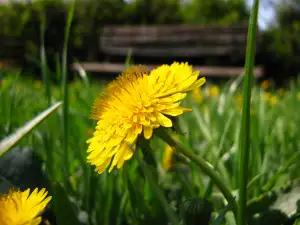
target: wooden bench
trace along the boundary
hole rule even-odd
[[[176,25],[154,26],[105,26],[99,41],[99,53],[110,60],[107,62],[82,62],[72,64],[72,69],[78,71],[83,69],[89,72],[119,73],[124,70],[126,57],[130,52],[134,63],[146,65],[149,70],[163,64],[169,64],[175,61],[186,61],[192,64],[196,69],[200,69],[202,75],[207,76],[223,76],[228,77],[240,75],[244,72],[243,64],[244,66],[246,48],[248,25],[236,25],[224,26],[218,25]],[[256,67],[254,71],[254,76],[259,77],[263,75],[263,67]],[[229,61],[235,65],[228,65],[228,61]]]
[[[25,49],[24,44],[22,40],[17,38],[8,36],[0,35],[0,41],[1,45],[0,50],[0,70],[4,70],[12,68],[19,67],[24,63],[24,59]]]

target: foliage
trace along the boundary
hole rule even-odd
[[[192,0],[187,2],[185,6],[182,10],[183,10],[183,15],[185,23],[196,24],[232,24],[243,23],[247,22],[249,17],[249,13],[243,0],[231,0],[227,1],[223,0],[204,0],[200,1],[196,0]]]
[[[61,110],[53,115],[19,144],[19,148],[30,148],[43,162],[43,173],[46,177],[33,181],[42,185],[44,179],[63,184],[63,189],[56,184],[54,188],[58,189],[60,196],[67,192],[72,201],[62,205],[71,205],[70,213],[76,212],[83,224],[133,224],[135,220],[139,224],[167,224],[168,217],[139,164],[138,160],[134,158],[121,170],[110,174],[97,175],[87,163],[85,158],[86,147],[85,141],[92,135],[94,124],[88,117],[93,100],[98,95],[106,83],[94,81],[89,85],[77,79],[69,85],[69,139],[68,154],[71,163],[68,169],[70,176],[65,178],[62,168],[65,164],[62,157],[62,149]],[[283,204],[289,193],[293,194],[297,189],[287,188],[277,191],[282,187],[299,177],[299,155],[296,150],[300,148],[300,143],[298,137],[299,129],[296,125],[300,120],[298,113],[300,97],[300,83],[293,83],[289,89],[277,91],[271,84],[265,89],[256,86],[253,92],[251,107],[251,148],[250,155],[249,212],[254,214],[258,212],[273,213],[272,209],[277,205],[276,209],[280,209],[277,215],[287,212],[288,208]],[[242,100],[240,84],[238,80],[221,86],[207,84],[197,93],[188,95],[184,106],[193,108],[193,112],[185,114],[179,121],[182,132],[177,134],[180,140],[186,146],[193,149],[196,154],[210,163],[222,177],[233,193],[237,188],[237,179],[235,166],[238,159],[236,152],[239,140],[240,115]],[[165,144],[155,137],[150,144],[152,149],[147,152],[154,157],[155,166],[147,166],[151,171],[153,178],[173,209],[179,211],[184,200],[196,197],[204,198],[210,201],[214,207],[212,220],[223,212],[225,204],[214,184],[209,189],[209,179],[192,163],[188,163],[180,157],[173,160],[171,169],[167,172],[162,169],[162,160]],[[12,74],[1,78],[0,98],[1,104],[0,111],[1,139],[48,106],[47,99],[44,94],[45,84],[35,80],[25,80],[20,77],[17,81]],[[59,100],[61,95],[61,89],[53,86],[52,99]],[[272,196],[272,192],[277,193],[278,198],[269,200],[260,196]],[[49,163],[51,159],[53,173],[49,173]],[[226,213],[225,220],[230,222],[230,213]],[[139,151],[141,160],[146,160],[144,154]],[[17,173],[15,179],[11,179],[11,175],[6,177],[16,183]],[[259,221],[257,217],[251,222]],[[50,151],[53,158],[49,158]],[[260,218],[265,219],[263,213]],[[275,96],[278,101],[272,100]],[[195,96],[201,95],[202,99]],[[63,197],[60,201],[66,201]]]
[[[281,83],[287,76],[289,77],[297,75],[300,71],[300,39],[299,35],[300,29],[300,0],[290,0],[280,3],[277,8],[276,19],[276,23],[264,33],[262,48],[262,52],[266,55],[264,56],[268,74],[272,74],[272,77],[276,78]],[[283,73],[286,76],[282,76]]]
[[[203,24],[208,23],[227,24],[247,22],[248,14],[243,1],[237,0],[192,1],[191,3],[182,3],[178,0],[160,0],[150,1],[138,0],[127,2],[120,0],[77,0],[76,3],[74,16],[70,33],[70,40],[68,44],[68,48],[69,54],[68,61],[71,62],[79,60],[83,61],[88,60],[92,61],[99,60],[103,60],[103,56],[99,52],[99,37],[103,25],[112,24],[166,24],[197,23]],[[44,42],[46,55],[50,71],[54,72],[57,60],[61,55],[61,50],[63,46],[63,40],[64,28],[66,24],[67,13],[70,8],[71,2],[58,0],[37,0],[30,3],[12,2],[9,5],[0,5],[0,27],[4,27],[0,30],[0,35],[11,36],[16,38],[20,38],[26,47],[25,52],[26,64],[23,68],[28,72],[32,72],[36,74],[40,72],[40,46]],[[52,75],[53,79],[56,75]]]

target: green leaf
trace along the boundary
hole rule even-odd
[[[1,157],[6,153],[13,147],[25,136],[29,133],[30,133],[33,128],[34,128],[50,115],[62,104],[62,102],[58,102],[41,113],[36,117],[27,123],[22,127],[17,130],[12,134],[0,142],[0,157]]]
[[[239,197],[237,219],[237,225],[246,225],[246,216],[247,194],[247,190],[248,178],[249,174],[248,170],[250,150],[250,103],[252,87],[253,77],[253,73],[255,57],[256,38],[257,24],[258,13],[259,7],[259,0],[255,0],[253,4],[253,8],[251,14],[249,23],[246,54],[245,71],[244,83],[243,90],[243,101],[242,114],[241,129],[239,151],[239,159],[237,168],[238,168]]]
[[[76,209],[69,199],[68,194],[64,187],[60,184],[56,183],[53,187],[55,195],[54,196],[54,206],[56,218],[56,221],[58,225],[80,225],[80,223],[78,217],[78,213]]]
[[[293,225],[300,225],[300,219],[297,219],[294,223]]]

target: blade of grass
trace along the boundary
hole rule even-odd
[[[45,14],[43,14],[41,15],[40,34],[41,45],[40,49],[41,67],[42,76],[44,81],[45,87],[45,93],[48,103],[49,107],[51,104],[51,88],[50,77],[49,77],[47,61],[45,47],[45,43],[44,45],[45,39],[46,20]]]
[[[259,0],[255,0],[252,10],[249,23],[248,33],[246,54],[244,83],[243,92],[243,98],[242,121],[241,128],[239,156],[240,156],[239,163],[238,183],[239,185],[239,204],[237,218],[237,225],[246,225],[246,215],[247,193],[248,169],[249,158],[250,144],[250,103],[252,86],[253,74],[253,70],[255,57],[256,37],[257,23],[259,4]]]
[[[219,162],[222,157],[226,152],[224,154],[222,151],[224,144],[226,138],[231,124],[234,117],[234,113],[232,112],[229,117],[225,125],[224,131],[222,132],[222,136],[220,140],[220,142],[218,148],[218,156],[215,161],[214,164],[214,168],[216,168],[217,167]],[[212,191],[213,184],[212,180],[210,180],[207,188],[204,195],[204,198],[206,198],[211,195]]]
[[[34,128],[50,115],[62,104],[62,102],[58,102],[43,112],[20,128],[11,135],[7,137],[3,140],[0,143],[0,157],[4,155],[6,153],[13,147],[25,136]]]
[[[132,56],[132,50],[131,47],[128,51],[128,52],[125,62],[125,67],[127,68],[131,66],[133,64],[131,54]]]
[[[8,114],[8,120],[6,126],[6,131],[10,133],[12,128],[11,123],[12,125],[13,112],[16,105],[16,100],[17,96],[16,91],[16,87],[18,79],[19,79],[20,73],[17,73],[13,81],[11,91],[10,103],[8,109],[9,109]]]
[[[63,141],[63,159],[65,171],[64,171],[67,178],[69,175],[68,173],[70,166],[68,151],[68,123],[69,105],[68,86],[68,82],[67,61],[67,52],[69,36],[75,8],[75,2],[77,1],[73,1],[71,8],[68,14],[66,28],[65,26],[64,43],[62,57],[62,91],[64,104],[63,107]]]

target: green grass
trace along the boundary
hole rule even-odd
[[[169,219],[164,201],[168,202],[170,209],[174,212],[178,211],[184,200],[193,197],[205,197],[215,205],[214,218],[222,211],[224,202],[218,190],[206,175],[193,163],[185,163],[177,158],[173,161],[171,170],[167,172],[163,170],[162,161],[163,154],[166,144],[157,138],[151,140],[151,147],[149,151],[154,158],[155,163],[151,165],[146,159],[148,171],[145,175],[138,159],[134,158],[127,162],[123,169],[109,174],[97,175],[86,161],[86,141],[92,134],[95,122],[89,119],[90,108],[95,98],[101,93],[106,83],[99,81],[89,81],[90,85],[79,79],[69,84],[69,100],[68,113],[69,139],[67,152],[70,164],[68,169],[70,175],[67,179],[62,168],[66,166],[64,162],[63,131],[61,127],[63,114],[61,108],[49,118],[50,123],[44,122],[19,143],[20,147],[30,146],[34,152],[41,156],[46,166],[46,175],[52,184],[49,188],[57,190],[57,183],[63,184],[63,191],[55,191],[61,195],[65,192],[76,200],[68,203],[72,210],[68,214],[85,212],[89,215],[86,223],[93,224],[166,224]],[[300,176],[299,164],[300,130],[299,125],[300,95],[300,84],[295,83],[285,90],[283,94],[272,87],[266,91],[256,85],[252,92],[250,141],[248,197],[249,201],[253,201],[260,196],[295,180]],[[240,159],[238,153],[242,106],[242,91],[241,82],[237,80],[214,88],[208,81],[200,90],[197,98],[195,93],[190,93],[184,102],[185,106],[193,108],[193,112],[186,113],[178,120],[183,133],[179,137],[185,147],[194,150],[194,153],[214,166],[216,172],[222,177],[223,181],[235,196],[238,188],[237,164]],[[39,81],[25,79],[15,74],[1,75],[0,102],[0,138],[2,139],[49,106],[45,91],[45,85]],[[61,101],[61,87],[52,85],[52,101]],[[230,221],[235,219],[227,213],[226,221]],[[162,203],[159,197],[162,193],[165,199]],[[151,180],[147,179],[149,174],[153,174]],[[200,94],[203,100],[197,103]],[[61,219],[58,224],[67,224]],[[67,220],[68,215],[61,217]],[[65,207],[66,203],[59,203]],[[49,159],[49,150],[52,158]]]

